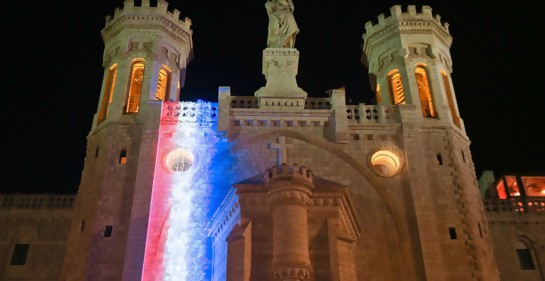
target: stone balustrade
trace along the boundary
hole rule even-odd
[[[9,194],[0,195],[0,209],[65,209],[72,208],[75,202],[75,195],[49,195],[47,194],[43,195]]]
[[[510,213],[527,214],[531,213],[536,214],[545,215],[545,197],[541,198],[541,197],[530,198],[532,197],[528,197],[524,198],[520,198],[498,199],[487,199],[483,200],[483,204],[486,212],[495,213]]]

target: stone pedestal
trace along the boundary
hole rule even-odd
[[[277,108],[280,107],[284,109],[304,109],[305,98],[307,97],[307,93],[297,86],[296,76],[298,71],[299,51],[294,48],[266,48],[263,53],[263,65],[262,72],[267,80],[266,85],[255,92],[255,96],[258,97],[258,103],[260,108],[273,107]]]

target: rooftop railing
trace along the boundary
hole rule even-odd
[[[75,199],[75,195],[35,195],[13,194],[0,195],[0,209],[65,209],[72,208],[74,204]]]

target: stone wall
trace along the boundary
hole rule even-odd
[[[18,194],[10,195],[0,195],[0,281],[58,281],[60,277],[60,272],[64,258],[67,238],[71,224],[72,208],[75,196],[69,195],[22,195]],[[18,264],[14,264],[14,251],[17,244],[21,245],[28,244],[29,246],[26,258]]]

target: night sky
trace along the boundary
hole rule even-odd
[[[345,86],[350,103],[371,103],[371,92],[366,69],[360,62],[364,24],[382,13],[388,14],[391,5],[428,5],[450,25],[450,32],[454,39],[451,51],[453,62],[453,84],[462,117],[465,123],[478,176],[485,170],[493,170],[497,176],[506,172],[545,173],[545,119],[543,111],[545,82],[543,77],[544,53],[541,41],[545,34],[541,11],[527,0],[511,5],[501,5],[494,1],[460,1],[294,0],[296,17],[300,30],[295,46],[301,52],[297,83],[312,97],[326,97],[325,91]],[[98,102],[103,74],[102,61],[103,43],[100,32],[104,25],[106,16],[122,5],[123,1],[53,1],[12,1],[2,4],[2,44],[3,48],[1,93],[4,97],[2,145],[3,173],[0,192],[43,193],[73,193],[77,191],[85,156],[86,140]],[[189,17],[193,23],[194,60],[189,63],[186,82],[181,99],[193,101],[200,99],[216,102],[218,86],[230,86],[234,96],[250,96],[266,82],[261,72],[261,56],[266,44],[268,18],[264,6],[265,0],[220,1],[216,0],[170,0],[169,9],[179,9],[182,17]]]

